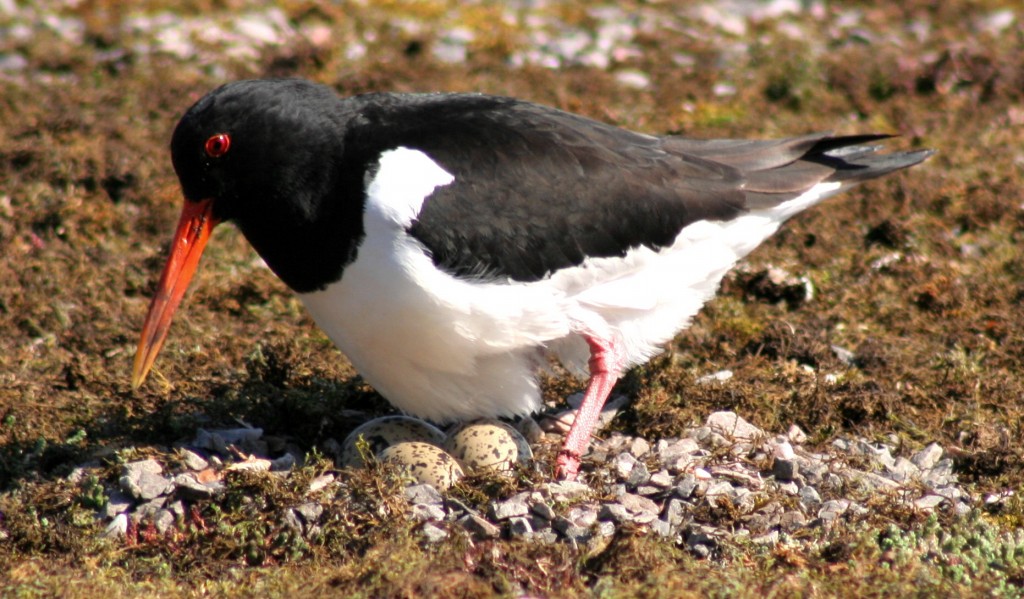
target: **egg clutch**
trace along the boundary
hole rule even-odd
[[[372,459],[396,466],[418,483],[427,483],[442,491],[449,488],[466,474],[488,471],[510,475],[517,464],[528,462],[533,456],[526,438],[513,426],[496,419],[484,419],[455,425],[446,433],[427,422],[406,416],[387,416],[369,421],[352,431],[341,446],[341,461],[343,466],[360,467]]]

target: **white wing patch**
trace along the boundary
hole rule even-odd
[[[421,210],[425,198],[438,187],[450,184],[455,178],[427,156],[424,152],[403,147],[383,152],[379,159],[377,172],[371,180],[367,182],[367,216],[377,216],[404,228],[409,226]]]

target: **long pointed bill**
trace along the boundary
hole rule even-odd
[[[139,388],[149,372],[167,336],[173,315],[181,300],[195,271],[213,228],[220,222],[212,215],[212,200],[203,200],[196,202],[186,200],[174,235],[170,254],[148,312],[134,362],[132,377],[132,389]]]

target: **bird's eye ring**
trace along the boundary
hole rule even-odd
[[[205,153],[212,158],[218,158],[224,156],[228,151],[231,144],[231,140],[229,135],[225,133],[218,133],[208,138],[204,145]]]

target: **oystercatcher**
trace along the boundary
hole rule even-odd
[[[213,227],[232,220],[268,265],[301,299],[316,321],[370,384],[402,411],[435,421],[521,415],[539,408],[537,373],[549,354],[589,377],[583,402],[556,462],[559,476],[574,479],[601,408],[623,370],[650,359],[714,295],[725,273],[791,216],[852,185],[922,162],[930,150],[878,154],[875,142],[887,135],[832,136],[826,132],[779,140],[701,140],[636,133],[534,103],[482,94],[368,94],[341,99],[328,87],[301,80],[258,80],[229,83],[209,93],[187,111],[173,133],[170,153],[185,199],[168,260],[146,318],[131,380],[137,389],[151,368]]]

